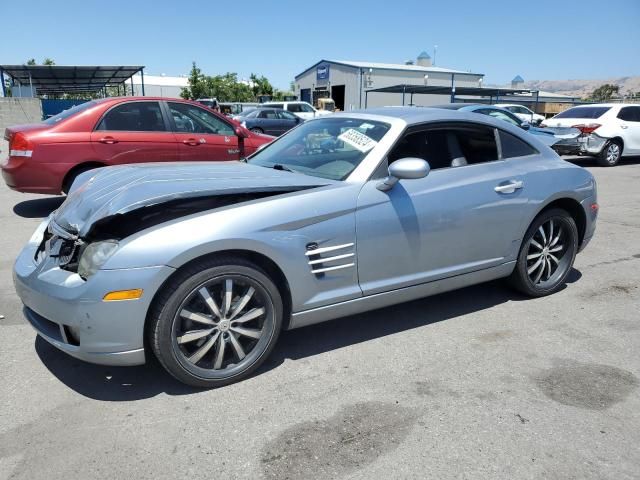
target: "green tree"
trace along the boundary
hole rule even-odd
[[[52,59],[47,57],[43,60],[42,65],[55,65],[55,61]]]
[[[195,100],[195,99],[208,97],[208,85],[205,77],[197,66],[195,60],[192,63],[192,68],[189,75],[188,82],[188,87],[183,88],[180,94],[182,98]]]
[[[37,64],[34,58],[29,59],[26,63],[26,65],[30,66],[34,66],[37,65]]]
[[[609,100],[619,93],[619,86],[611,84],[604,84],[594,90],[588,98],[588,100],[599,102],[605,102]]]
[[[253,93],[256,98],[260,95],[274,95],[274,88],[266,77],[257,75],[253,73],[250,76],[250,80],[252,85],[251,90],[252,88]]]

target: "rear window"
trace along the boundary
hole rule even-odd
[[[54,125],[67,118],[75,114],[83,111],[97,104],[95,101],[89,101],[84,103],[74,106],[54,116],[47,118],[43,123],[50,125]]]
[[[553,118],[565,118],[588,119],[596,119],[600,117],[612,107],[574,107],[562,112]]]

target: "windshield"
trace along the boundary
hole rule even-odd
[[[610,110],[610,107],[574,107],[562,112],[554,117],[555,118],[597,119],[609,110]]]
[[[49,125],[53,125],[58,123],[63,120],[77,113],[85,110],[95,105],[97,103],[94,101],[90,101],[77,105],[76,105],[58,114],[50,117],[42,122]]]
[[[343,180],[350,174],[385,135],[389,131],[390,125],[382,122],[343,117],[339,118],[325,118],[304,123],[276,141],[251,156],[248,162],[254,164],[271,168],[287,169],[313,176],[337,180]]]

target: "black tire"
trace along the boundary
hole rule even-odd
[[[192,386],[209,388],[222,386],[244,379],[253,373],[270,354],[276,343],[282,327],[283,317],[283,303],[277,287],[264,271],[257,266],[241,258],[228,258],[205,260],[186,268],[169,281],[154,301],[150,313],[148,330],[149,342],[155,355],[166,370],[179,381]],[[215,322],[205,326],[184,316],[184,312],[192,313],[200,301],[204,309],[213,312],[204,300],[201,292],[204,288],[216,304],[217,296],[222,313],[227,306],[227,312],[220,316],[197,313]],[[217,290],[217,284],[231,280],[233,286],[240,284],[245,294],[233,298],[233,288],[229,298],[229,303],[225,303],[225,290]],[[253,296],[240,311],[251,306],[251,310],[233,320],[233,311],[249,293],[250,288],[254,290]],[[264,309],[264,315],[248,321],[241,320],[259,309]],[[195,340],[184,340],[187,335],[200,335],[209,328],[210,333]],[[250,333],[259,331],[259,338],[244,336],[238,330]],[[245,352],[246,346],[240,340],[248,342],[252,349]],[[220,350],[223,361],[216,367]],[[188,328],[184,325],[194,325],[196,329]],[[198,356],[208,346],[207,353]],[[258,328],[246,328],[249,324]],[[239,352],[246,356],[240,357]],[[240,344],[239,351],[236,344]]]
[[[531,297],[542,297],[556,292],[562,288],[573,265],[578,248],[578,231],[575,221],[568,212],[562,209],[550,209],[543,212],[536,217],[525,234],[518,256],[515,269],[508,280],[512,287]],[[537,281],[538,273],[541,275]],[[544,247],[539,249],[540,244]],[[551,236],[549,229],[551,225]],[[547,276],[545,281],[545,272]]]
[[[258,127],[254,127],[249,130],[252,132],[262,134],[264,133],[263,129],[262,129]]]
[[[602,150],[597,157],[597,161],[600,166],[609,167],[616,166],[619,162],[622,154],[623,148],[622,143],[618,140],[609,140],[606,144]]]

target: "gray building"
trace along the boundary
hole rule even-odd
[[[365,108],[365,91],[400,84],[436,86],[452,86],[477,87],[482,86],[483,74],[462,71],[432,65],[431,58],[426,52],[422,52],[415,61],[410,61],[403,64],[394,64],[354,61],[321,60],[295,77],[295,92],[301,100],[313,103],[317,97],[329,96],[335,100],[337,109],[345,110]],[[389,93],[377,93],[368,97],[367,107],[401,105],[402,99],[400,95]],[[413,104],[423,106],[449,102],[448,97],[441,95],[415,95]]]

